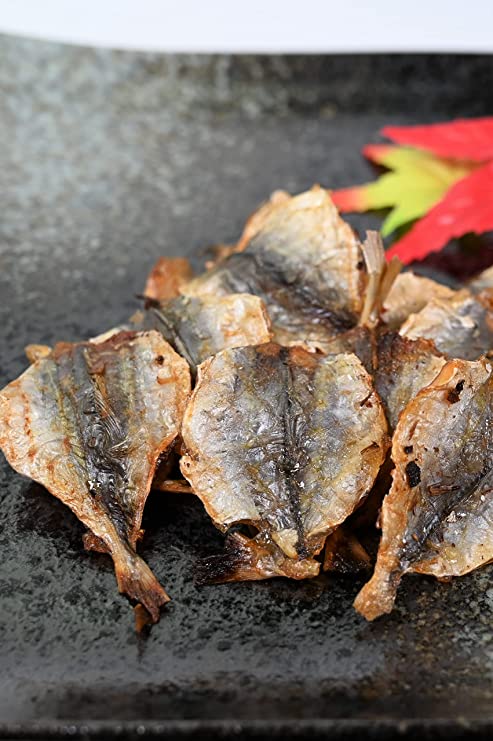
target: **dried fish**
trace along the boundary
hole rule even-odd
[[[257,296],[246,294],[234,294],[225,296],[212,296],[196,297],[182,296],[168,302],[148,302],[146,316],[143,323],[144,327],[157,329],[179,354],[186,359],[194,377],[198,365],[211,356],[224,349],[268,342],[272,337],[270,321],[263,303]]]
[[[87,548],[109,553],[113,558],[119,590],[144,605],[154,623],[159,617],[159,609],[169,598],[148,567],[134,550],[139,537],[143,509],[159,457],[169,449],[177,436],[190,389],[189,367],[157,332],[139,333],[122,331],[99,343],[58,343],[49,356],[38,359],[18,378],[0,392],[0,446],[10,464],[19,472],[37,481],[68,506],[90,530],[84,542]]]
[[[327,191],[318,186],[300,195],[291,197],[284,194],[270,202],[252,217],[246,228],[239,248],[222,260],[211,270],[187,284],[181,291],[190,296],[223,296],[233,293],[249,293],[260,297],[265,303],[273,324],[275,340],[285,345],[304,343],[311,347],[320,348],[336,333],[356,325],[362,313],[368,279],[362,247],[349,226],[340,217]]]
[[[375,387],[383,403],[391,431],[395,429],[400,413],[419,390],[434,380],[446,362],[446,358],[436,350],[433,341],[422,339],[411,340],[393,331],[382,331],[381,327],[372,330],[367,327],[359,327],[338,336],[328,345],[327,350],[331,355],[343,352],[354,352],[359,358],[374,380]]]
[[[493,265],[480,273],[467,283],[468,288],[472,293],[477,294],[487,290],[493,289]]]
[[[411,339],[424,338],[433,340],[438,350],[453,358],[461,358],[471,360],[477,359],[481,356],[490,352],[493,348],[493,313],[487,296],[472,296],[468,290],[460,290],[451,299],[432,299],[420,312],[410,315],[399,331],[403,336]]]
[[[178,257],[161,257],[157,261],[150,272],[145,285],[144,294],[147,298],[154,299],[158,301],[168,301],[180,295],[181,290],[193,277],[193,271],[190,263],[186,258]]]
[[[200,366],[197,385],[184,417],[183,432],[185,452],[180,467],[217,527],[224,531],[238,523],[254,527],[259,533],[253,538],[237,533],[229,537],[225,555],[209,559],[206,570],[207,579],[217,581],[266,578],[278,574],[302,579],[318,572],[320,564],[312,558],[322,549],[326,536],[349,515],[369,491],[383,462],[388,445],[384,413],[369,376],[355,355],[346,354],[325,358],[298,347],[284,348],[276,344],[265,344],[260,346],[225,350]]]
[[[384,500],[381,514],[382,536],[374,575],[356,598],[355,608],[370,620],[392,610],[398,585],[404,573],[426,573],[441,577],[464,573],[493,560],[493,486],[493,370],[486,361],[451,360],[445,365],[433,383],[419,392],[402,413],[393,437],[392,456],[395,466],[391,490]]]
[[[382,314],[382,319],[389,329],[398,329],[410,315],[421,311],[429,301],[435,298],[440,299],[451,299],[455,294],[454,290],[429,278],[415,274],[409,271],[397,276],[384,303]]]
[[[383,402],[390,428],[394,430],[398,422],[399,416],[410,400],[423,388],[431,383],[437,376],[447,360],[438,352],[431,341],[422,339],[410,340],[392,332],[380,334],[378,341],[378,364],[373,373],[375,387]]]

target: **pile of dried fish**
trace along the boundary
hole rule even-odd
[[[327,190],[317,187],[296,197],[278,191],[250,218],[237,245],[222,248],[206,272],[196,277],[184,258],[161,258],[150,274],[144,291],[145,307],[124,326],[83,342],[26,348],[31,366],[0,393],[0,445],[8,461],[18,472],[34,479],[70,507],[87,528],[84,547],[112,555],[119,589],[137,606],[137,623],[156,622],[168,595],[137,552],[144,506],[151,487],[195,493],[218,528],[226,534],[224,551],[200,564],[203,582],[264,579],[278,575],[301,580],[325,570],[351,571],[371,568],[372,559],[365,546],[365,532],[382,529],[373,576],[354,601],[357,610],[370,620],[392,609],[399,581],[405,573],[430,574],[442,579],[465,573],[493,559],[493,375],[489,359],[493,346],[493,275],[491,269],[458,291],[412,273],[399,273],[401,265],[386,261],[378,235],[369,232],[363,244],[339,215]],[[182,479],[172,473],[179,456]]]

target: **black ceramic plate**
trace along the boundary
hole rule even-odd
[[[351,604],[361,582],[325,577],[301,584],[280,580],[200,588],[193,583],[198,558],[221,548],[222,539],[193,497],[152,495],[146,509],[143,554],[174,599],[147,639],[135,635],[131,608],[117,592],[110,559],[82,550],[82,527],[68,509],[36,485],[14,474],[0,459],[0,736],[14,738],[141,736],[178,737],[331,737],[454,736],[487,734],[492,728],[492,571],[488,568],[447,585],[423,578],[405,578],[394,614],[369,625],[354,612]],[[120,322],[134,309],[147,272],[158,254],[190,255],[200,264],[205,246],[235,239],[247,214],[276,187],[299,192],[317,181],[333,187],[364,181],[372,174],[359,153],[363,143],[374,140],[381,125],[492,113],[493,63],[488,57],[338,57],[249,58],[171,57],[87,50],[6,38],[0,39],[0,383],[9,381],[24,369],[23,345],[86,338]],[[358,224],[378,225],[375,218],[363,218]]]

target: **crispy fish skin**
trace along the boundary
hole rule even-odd
[[[193,272],[192,267],[188,259],[181,257],[160,257],[154,265],[149,274],[146,283],[144,291],[144,295],[148,298],[160,301],[167,301],[175,298],[180,295],[181,290],[193,277]]]
[[[37,481],[68,506],[90,530],[86,543],[88,547],[108,552],[113,558],[119,590],[144,605],[155,623],[159,617],[159,609],[169,598],[148,567],[134,550],[139,537],[143,509],[159,457],[175,441],[190,390],[190,378],[187,363],[176,354],[157,332],[142,333],[121,332],[100,343],[59,343],[48,357],[39,359],[18,378],[0,392],[0,445],[8,461],[16,471]]]
[[[199,364],[223,349],[267,342],[272,338],[271,325],[265,306],[259,297],[247,294],[232,294],[225,296],[210,296],[196,297],[182,296],[172,301],[158,304],[152,303],[147,310],[145,325],[157,329],[179,354],[187,360],[194,376]]]
[[[451,299],[456,294],[454,290],[429,278],[408,271],[397,276],[384,303],[382,314],[382,321],[391,329],[398,329],[411,314],[415,314],[422,310],[431,299]]]
[[[391,431],[395,429],[402,411],[421,389],[433,382],[440,372],[446,362],[446,358],[438,351],[430,340],[422,339],[410,340],[394,332],[380,334],[378,341],[378,365],[374,370],[374,379],[375,387],[383,402]]]
[[[430,384],[436,377],[447,360],[436,348],[432,341],[420,338],[413,340],[401,336],[398,332],[385,330],[378,326],[375,330],[366,327],[358,327],[336,337],[329,343],[327,350],[329,354],[337,354],[343,352],[353,352],[361,361],[368,372],[373,378],[376,389],[383,403],[390,429],[395,430],[400,414],[412,398],[424,387]]]
[[[258,207],[249,217],[246,222],[241,236],[235,247],[235,251],[243,251],[248,245],[251,240],[261,231],[271,215],[279,206],[286,205],[290,201],[291,197],[288,192],[281,190],[277,190],[270,194],[269,198]]]
[[[432,299],[420,312],[410,315],[401,327],[400,334],[411,339],[423,338],[433,340],[438,350],[453,358],[460,358],[470,360],[475,360],[493,350],[493,312],[486,296],[474,296],[464,289],[459,291],[450,299]]]
[[[327,534],[346,519],[370,489],[382,463],[388,446],[387,429],[384,412],[367,373],[354,355],[345,354],[325,359],[298,347],[287,348],[271,343],[258,346],[223,351],[200,366],[197,385],[185,413],[182,432],[185,450],[181,463],[182,471],[218,528],[224,531],[236,523],[251,524],[260,532],[248,548],[260,547],[269,550],[270,563],[253,565],[250,551],[249,571],[257,570],[257,578],[268,578],[274,567],[289,577],[286,561],[309,561],[310,576],[318,566],[312,559],[322,548]],[[246,578],[237,566],[234,578]]]
[[[483,271],[478,275],[468,282],[467,286],[472,293],[476,294],[480,293],[484,291],[493,289],[493,265]]]
[[[38,344],[30,344],[25,347],[25,354],[27,359],[29,363],[33,363],[37,360],[47,357],[51,353],[52,349],[50,346]]]
[[[295,197],[277,197],[252,219],[241,242],[241,250],[229,255],[211,270],[187,284],[181,291],[189,296],[219,296],[234,293],[250,293],[263,298],[272,321],[276,341],[288,345],[304,343],[312,347],[323,349],[324,342],[336,333],[357,324],[364,302],[364,294],[368,279],[361,247],[352,230],[340,217],[327,191],[317,186]]]
[[[463,573],[490,561],[493,556],[491,531],[492,505],[491,491],[493,442],[493,375],[491,367],[484,360],[476,361],[455,360],[447,362],[434,382],[419,392],[402,413],[393,437],[392,456],[395,466],[391,490],[384,500],[381,514],[382,536],[374,574],[356,598],[355,608],[370,621],[392,610],[398,585],[403,574],[413,572],[433,574],[441,577]]]
[[[378,332],[366,326],[358,326],[336,336],[326,344],[326,353],[332,356],[336,356],[342,353],[351,353],[357,356],[369,374],[372,375],[378,366]]]
[[[428,549],[424,552],[419,562],[414,564],[413,572],[423,574],[432,575],[440,579],[463,575],[477,568],[493,561],[493,475],[490,470],[484,477],[471,494],[462,501],[430,536]]]
[[[398,332],[386,330],[381,325],[374,328],[360,326],[336,337],[328,346],[328,353],[355,352],[368,372],[372,376],[375,388],[383,404],[390,430],[395,430],[401,412],[418,392],[433,381],[447,361],[430,340],[419,339],[411,340],[400,336]],[[363,557],[364,551],[353,529],[358,530],[356,520],[360,519],[356,512],[350,520],[329,536],[326,545],[325,569],[336,570],[344,572],[361,570],[368,566],[368,560]],[[375,525],[383,497],[390,487],[389,456],[363,508],[367,524],[361,534],[364,538]]]
[[[292,197],[285,191],[277,190],[250,215],[247,220],[240,238],[236,244],[220,244],[214,245],[211,249],[213,258],[206,261],[206,267],[208,270],[214,268],[225,259],[236,252],[242,252],[250,241],[262,227],[265,220],[270,213],[272,209],[281,203],[290,199]]]

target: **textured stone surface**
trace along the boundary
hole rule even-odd
[[[0,40],[0,186],[2,197],[0,225],[0,384],[14,378],[25,366],[23,345],[86,338],[128,317],[148,270],[158,254],[190,254],[200,263],[202,250],[213,242],[235,239],[247,214],[275,187],[299,192],[315,182],[335,187],[364,180],[371,173],[358,152],[383,124],[492,112],[493,62],[488,58],[284,58],[278,59],[176,58],[79,49],[4,38]],[[138,721],[136,735],[167,719],[291,720],[441,718],[484,722],[491,717],[493,584],[491,568],[445,585],[423,578],[405,578],[393,615],[367,625],[350,606],[360,582],[324,577],[302,584],[284,581],[199,588],[193,584],[197,558],[220,549],[222,540],[195,499],[185,496],[152,495],[146,510],[143,554],[174,599],[147,639],[135,636],[131,610],[116,590],[111,564],[105,556],[83,553],[80,524],[61,503],[9,470],[2,457],[0,464],[0,723],[60,722],[61,733],[73,731],[81,721]],[[364,217],[355,223],[375,226],[379,221]]]

